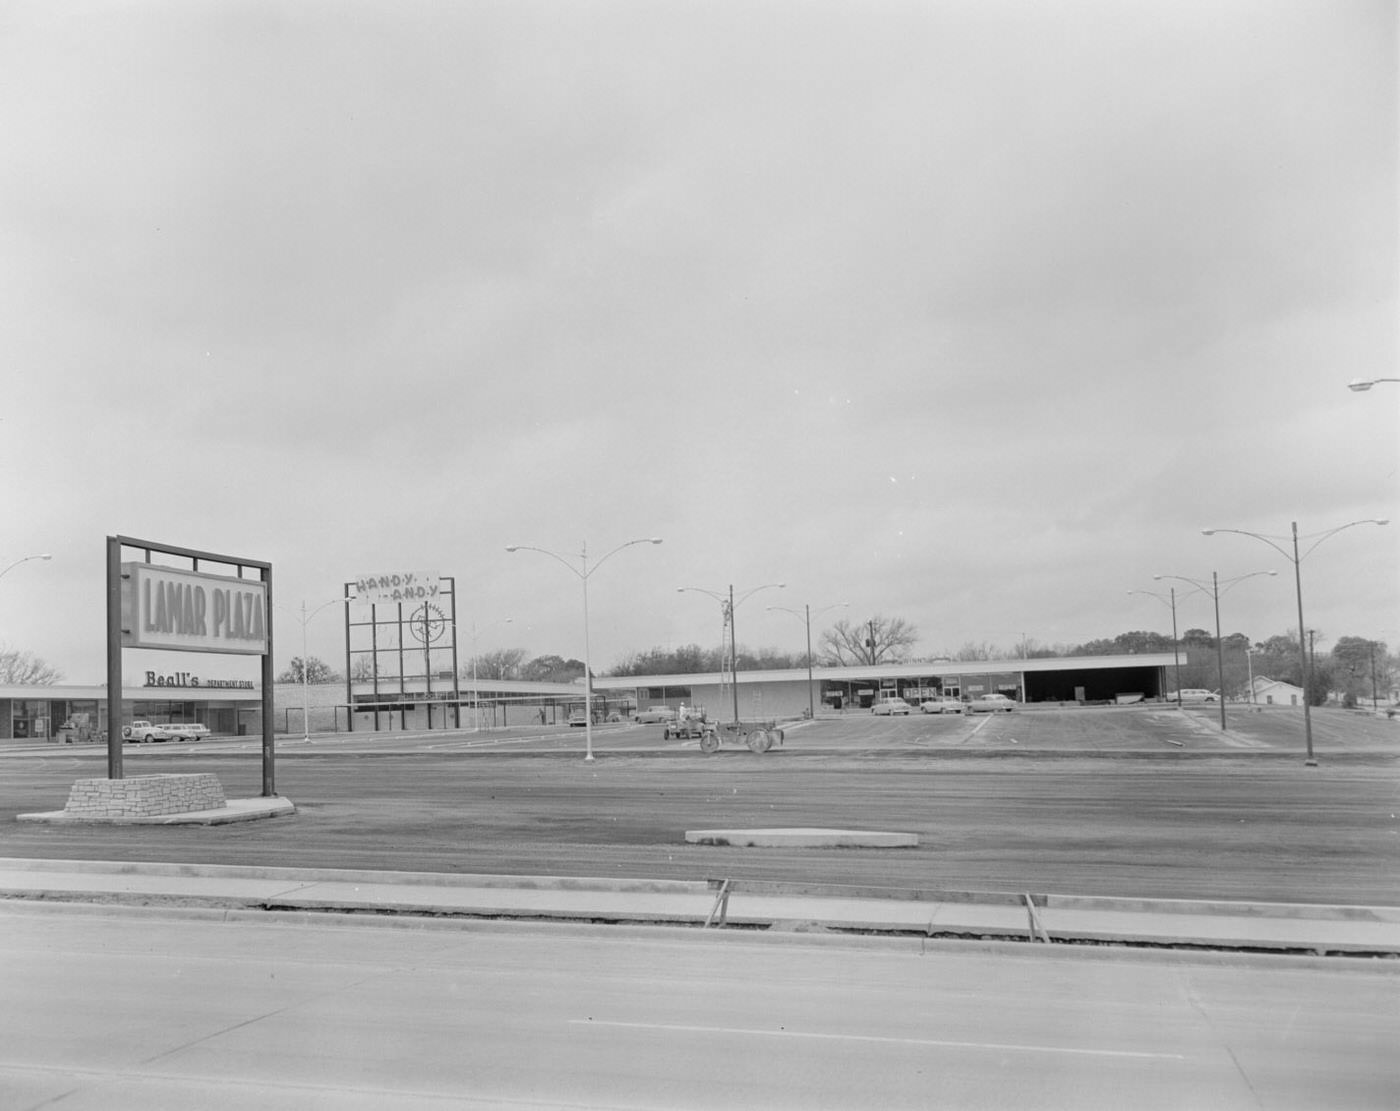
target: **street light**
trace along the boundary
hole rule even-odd
[[[730,653],[734,719],[735,724],[739,723],[739,702],[737,686],[737,639],[735,627],[734,612],[736,607],[749,597],[762,590],[773,588],[781,589],[785,587],[785,583],[774,583],[752,588],[735,600],[733,584],[729,585],[727,599],[724,594],[703,588],[689,587],[676,588],[678,592],[697,592],[708,595],[720,602],[724,620],[730,631]],[[724,675],[721,670],[721,684]]]
[[[0,571],[0,577],[7,573],[15,567],[25,562],[32,560],[41,560],[46,561],[52,559],[52,555],[48,553],[36,554],[27,556],[13,562]]]
[[[342,597],[329,600],[319,605],[308,613],[306,601],[302,601],[300,621],[302,630],[303,651],[301,661],[303,696],[303,710],[304,742],[309,744],[309,691],[307,630],[309,621],[321,611],[333,605],[347,603],[355,599]]]
[[[1184,711],[1184,705],[1180,697],[1181,686],[1180,675],[1179,642],[1176,609],[1176,592],[1174,586],[1169,588],[1170,594],[1170,601],[1155,591],[1129,590],[1128,595],[1143,594],[1157,598],[1161,602],[1170,606],[1172,617],[1175,679],[1175,688],[1177,692],[1177,708]]]
[[[586,761],[593,761],[592,740],[592,675],[589,639],[588,578],[610,557],[625,548],[639,544],[659,545],[663,542],[661,538],[640,538],[625,542],[607,553],[590,567],[588,561],[586,540],[579,555],[579,567],[575,567],[569,559],[555,552],[530,545],[507,545],[506,550],[512,553],[523,550],[539,552],[552,558],[559,562],[580,579],[582,586],[585,645],[585,703]]]
[[[809,720],[815,720],[812,655],[810,631],[812,612],[809,604],[804,604],[804,613],[800,614],[796,611],[786,607],[774,606],[764,607],[769,611],[778,610],[792,615],[801,619],[805,618],[806,632],[806,654],[808,675],[809,697]],[[842,602],[820,608],[817,612],[817,616],[832,609],[849,606],[849,602]]]
[[[1210,589],[1214,599],[1219,689],[1220,720],[1222,732],[1227,731],[1225,704],[1225,685],[1223,669],[1223,646],[1219,604],[1221,590],[1217,572],[1213,571]],[[1155,575],[1153,580],[1172,579],[1185,582],[1193,586],[1196,591],[1203,592],[1207,591],[1207,583],[1182,576],[1168,575]],[[1265,575],[1274,576],[1278,573],[1274,571],[1255,571],[1226,580],[1226,590],[1249,578]],[[1181,699],[1181,690],[1178,682],[1177,694],[1179,703]]]
[[[477,662],[478,654],[477,644],[478,630],[474,616],[471,629],[472,643],[473,719],[474,723],[472,733],[478,733],[480,728],[479,691]],[[487,626],[488,630],[496,624],[508,624],[512,622],[513,618],[507,618]]]
[[[1238,529],[1215,528],[1202,530],[1203,535],[1210,536],[1219,533],[1231,533],[1251,537],[1264,543],[1291,561],[1294,566],[1298,616],[1299,648],[1303,682],[1306,753],[1305,766],[1317,766],[1313,746],[1309,699],[1311,688],[1311,671],[1306,650],[1300,570],[1301,561],[1327,539],[1343,530],[1363,524],[1387,525],[1389,519],[1363,519],[1338,526],[1330,530],[1302,538],[1315,541],[1300,555],[1297,521],[1291,522],[1292,554],[1279,543],[1288,539],[1287,537],[1266,535]]]
[[[1400,378],[1378,378],[1369,380],[1359,379],[1354,379],[1348,383],[1348,388],[1354,392],[1364,392],[1369,390],[1375,385],[1381,383],[1395,383],[1400,382]],[[1216,530],[1219,531],[1232,531],[1230,530]]]

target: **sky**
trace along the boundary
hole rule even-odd
[[[460,657],[505,648],[590,659],[601,672],[633,652],[720,640],[719,596],[735,588],[739,643],[801,653],[810,606],[813,642],[836,619],[903,618],[919,630],[919,656],[953,655],[965,645],[1074,644],[1136,628],[1171,632],[1167,587],[1177,585],[1179,626],[1214,629],[1212,599],[1187,584],[1276,570],[1223,591],[1221,628],[1260,640],[1298,626],[1292,561],[1254,538],[1200,530],[1317,535],[1359,519],[1400,517],[1400,382],[1353,393],[1348,380],[1400,377],[1396,7],[1386,0],[921,0],[618,0],[9,2],[0,22],[0,565],[0,647],[34,653],[77,684],[105,676],[105,538],[117,534],[272,563],[276,669],[303,651],[301,619],[362,575],[426,569],[456,579]],[[1336,533],[1302,560],[1305,620],[1324,646],[1342,635],[1400,642],[1400,521]],[[334,605],[305,621],[308,652],[344,669],[344,631]]]

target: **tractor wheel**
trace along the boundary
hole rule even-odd
[[[699,744],[702,752],[706,754],[711,754],[720,748],[720,741],[716,733],[708,731],[701,735]]]

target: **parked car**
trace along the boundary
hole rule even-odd
[[[920,705],[921,713],[932,714],[963,713],[965,708],[963,703],[958,699],[945,696],[924,701]]]
[[[1010,712],[1014,710],[1016,705],[1015,701],[998,692],[992,692],[973,698],[968,704],[967,709],[971,712]]]
[[[178,738],[176,733],[172,732],[169,726],[160,724],[155,724],[145,720],[135,720],[121,730],[123,738],[134,743],[140,743],[163,742]]]
[[[668,706],[653,706],[645,710],[638,710],[632,719],[639,724],[670,723],[676,720],[676,711]]]
[[[909,715],[912,711],[910,704],[900,697],[883,698],[876,702],[871,711],[876,715]]]
[[[1183,704],[1215,702],[1219,700],[1216,694],[1208,690],[1195,688],[1184,688],[1168,695],[1168,701],[1179,702]]]
[[[568,726],[586,727],[588,723],[588,717],[584,710],[580,709],[571,712],[568,717]]]
[[[193,741],[210,736],[211,732],[207,726],[201,723],[184,723],[178,724],[172,723],[163,727],[173,735],[175,740],[180,741],[189,740]]]

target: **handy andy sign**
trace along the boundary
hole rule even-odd
[[[435,600],[440,592],[440,575],[436,572],[414,571],[397,571],[386,573],[360,576],[354,581],[356,601],[375,605],[420,603]]]
[[[122,643],[128,647],[245,654],[266,654],[268,645],[266,584],[260,581],[198,573],[133,561],[122,565]]]

